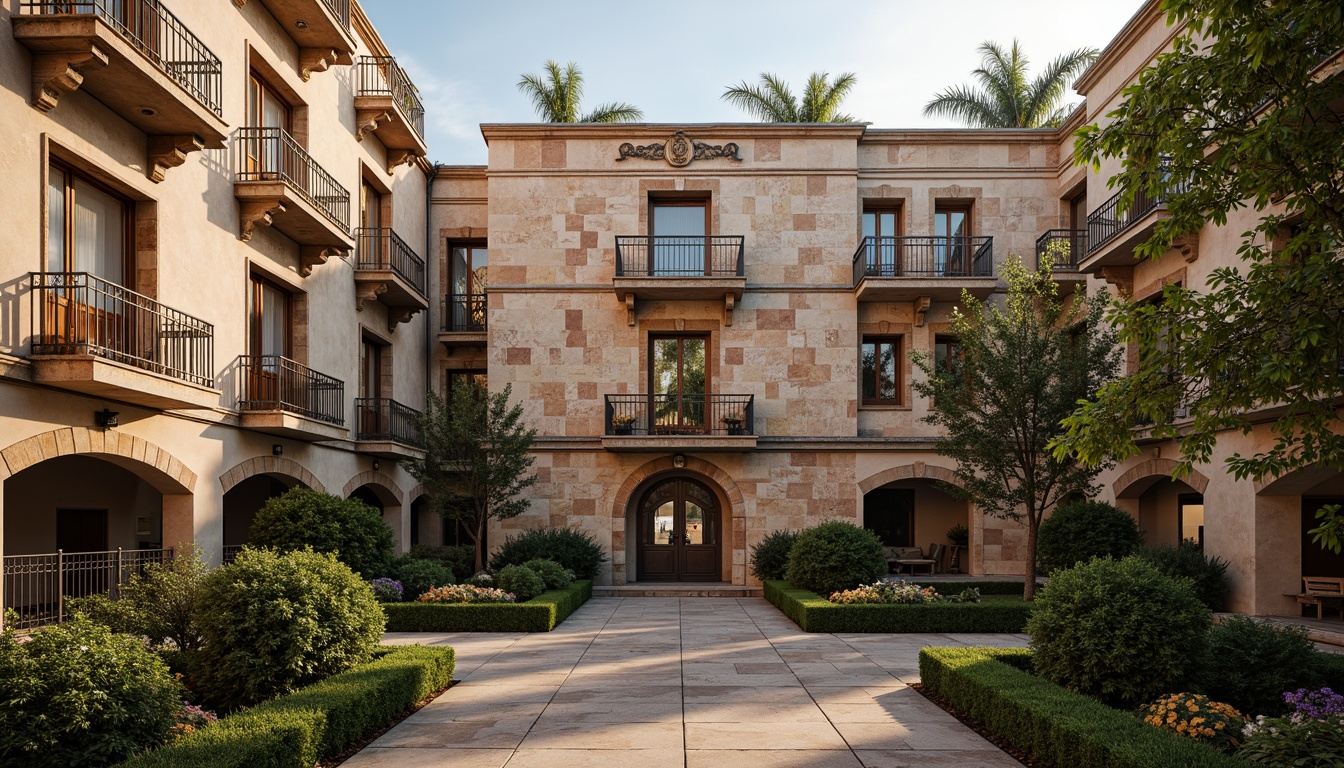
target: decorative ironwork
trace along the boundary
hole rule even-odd
[[[344,425],[344,383],[287,358],[275,355],[243,355],[238,358],[238,410],[243,411],[284,411],[337,425]]]
[[[420,426],[421,412],[388,398],[355,398],[355,407],[357,422],[357,440],[391,442],[421,448],[425,445]]]
[[[855,286],[866,277],[899,278],[988,278],[993,276],[992,236],[957,237],[953,236],[868,236],[862,240],[854,256],[853,266]]]
[[[745,394],[606,394],[604,416],[606,435],[634,435],[649,436],[674,435],[749,436],[755,434],[754,395]]]
[[[682,131],[678,131],[664,142],[638,145],[628,142],[619,145],[617,162],[630,158],[653,160],[664,160],[674,167],[684,167],[694,160],[705,160],[723,158],[741,161],[738,144],[731,142],[721,145],[713,145],[693,139]]]
[[[60,550],[54,553],[7,555],[2,558],[4,589],[0,594],[0,609],[17,614],[6,625],[16,629],[28,629],[62,623],[69,614],[66,600],[102,594],[118,600],[123,585],[134,575],[143,575],[147,565],[168,563],[174,558],[173,548],[134,550],[118,549],[114,551],[84,552],[67,552]]]

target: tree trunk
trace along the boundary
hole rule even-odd
[[[475,573],[479,573],[485,570],[484,561],[484,553],[483,544],[485,521],[481,519],[477,525],[475,540]]]
[[[1029,511],[1026,519],[1027,525],[1026,561],[1025,572],[1023,600],[1029,602],[1033,600],[1036,588],[1036,546],[1039,521],[1034,512]]]

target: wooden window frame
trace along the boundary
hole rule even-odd
[[[268,285],[285,295],[284,324],[287,331],[284,338],[282,357],[293,360],[295,343],[293,322],[294,316],[294,293],[291,289],[256,272],[251,272],[249,276],[249,301],[247,347],[249,356],[259,357],[264,354],[260,349],[262,322],[264,308],[261,301],[263,285]]]
[[[705,220],[704,232],[707,239],[713,236],[712,227],[712,217],[710,208],[712,197],[709,191],[697,192],[690,194],[669,195],[664,193],[650,192],[648,198],[648,209],[647,213],[648,233],[650,237],[658,236],[655,226],[656,217],[654,211],[655,207],[699,207],[703,209]]]
[[[453,391],[454,387],[453,382],[455,376],[485,376],[487,381],[485,389],[488,393],[488,370],[483,368],[471,368],[469,369],[445,369],[444,378],[444,385],[445,401],[450,402],[454,395]]]
[[[459,295],[454,291],[455,279],[453,256],[453,251],[458,248],[467,248],[467,296],[484,295],[488,294],[488,282],[485,290],[478,290],[475,284],[475,269],[471,255],[471,250],[477,248],[489,251],[488,240],[480,239],[464,239],[462,240],[449,240],[448,245],[448,267],[445,271],[447,276],[447,294],[452,295]],[[488,255],[487,257],[487,269],[489,266]]]
[[[268,93],[285,107],[285,125],[281,126],[286,133],[293,136],[293,127],[295,106],[269,80],[266,76],[255,68],[250,68],[246,103],[248,127],[261,128],[260,122],[264,113],[263,99],[258,98],[256,103],[258,110],[255,116],[251,115],[253,103],[254,92],[260,97]],[[258,124],[252,126],[253,121]]]
[[[64,261],[61,272],[74,272],[75,236],[73,211],[75,198],[74,183],[76,179],[116,199],[122,206],[123,229],[122,258],[122,287],[136,290],[136,260],[135,255],[136,201],[89,174],[53,157],[48,157],[48,180],[50,179],[50,169],[56,169],[65,175],[62,193],[64,215],[62,237],[64,245]],[[42,246],[42,271],[47,272],[50,266],[49,246],[50,242],[49,217],[44,216],[43,227],[45,237]],[[44,189],[44,194],[49,196],[51,186],[49,180]]]
[[[878,237],[900,237],[904,235],[906,229],[905,225],[904,206],[898,202],[891,203],[865,203],[861,212],[860,227],[861,233],[863,217],[871,214],[875,216],[874,234]],[[884,213],[894,213],[896,231],[892,233],[883,233],[879,231],[880,217]]]
[[[654,373],[655,347],[658,341],[673,339],[683,342],[688,339],[704,340],[705,346],[705,394],[709,395],[712,391],[712,374],[710,362],[712,358],[711,341],[711,334],[707,332],[662,332],[660,333],[650,333],[648,339],[648,391],[652,397],[654,393]],[[678,387],[677,394],[679,398],[683,395],[682,386],[684,379],[684,346],[679,350],[677,379]]]
[[[863,335],[860,341],[860,404],[866,406],[904,406],[904,381],[902,359],[904,340],[901,335]],[[891,344],[894,348],[893,353],[895,361],[894,382],[895,397],[891,398],[867,398],[863,396],[864,384],[862,377],[862,363],[863,347],[870,344],[879,346],[876,360],[880,360],[880,344]],[[881,368],[879,364],[876,368],[875,392],[881,393]]]

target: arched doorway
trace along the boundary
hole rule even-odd
[[[297,479],[283,474],[258,474],[244,479],[223,494],[223,563],[231,563],[240,549],[251,541],[250,533],[256,517],[261,508],[271,499],[282,495],[292,488],[305,485]]]
[[[392,481],[384,476],[365,473],[354,479],[346,485],[346,497],[378,510],[383,519],[393,530],[396,552],[401,553],[408,551],[411,540],[411,525],[409,517],[404,517],[401,499]],[[353,484],[362,481],[357,487],[351,488]]]
[[[716,496],[705,484],[688,477],[677,476],[664,479],[651,486],[640,500],[636,514],[637,538],[637,574],[640,581],[722,581],[721,556],[723,536],[720,505]]]

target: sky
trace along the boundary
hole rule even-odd
[[[952,121],[923,117],[922,107],[937,91],[969,81],[981,58],[976,49],[986,39],[1009,45],[1015,36],[1022,44],[1035,73],[1060,54],[1082,47],[1103,48],[1142,4],[1142,0],[934,0],[683,0],[657,3],[632,0],[551,0],[360,0],[369,18],[419,89],[425,104],[430,160],[450,164],[485,164],[487,151],[478,126],[482,123],[538,121],[532,104],[516,87],[522,73],[540,73],[545,59],[577,62],[585,78],[584,109],[617,100],[642,108],[648,123],[751,122],[751,118],[720,98],[725,88],[745,80],[754,84],[762,71],[779,75],[799,93],[810,72],[854,72],[859,79],[842,109],[879,128],[954,127]]]

